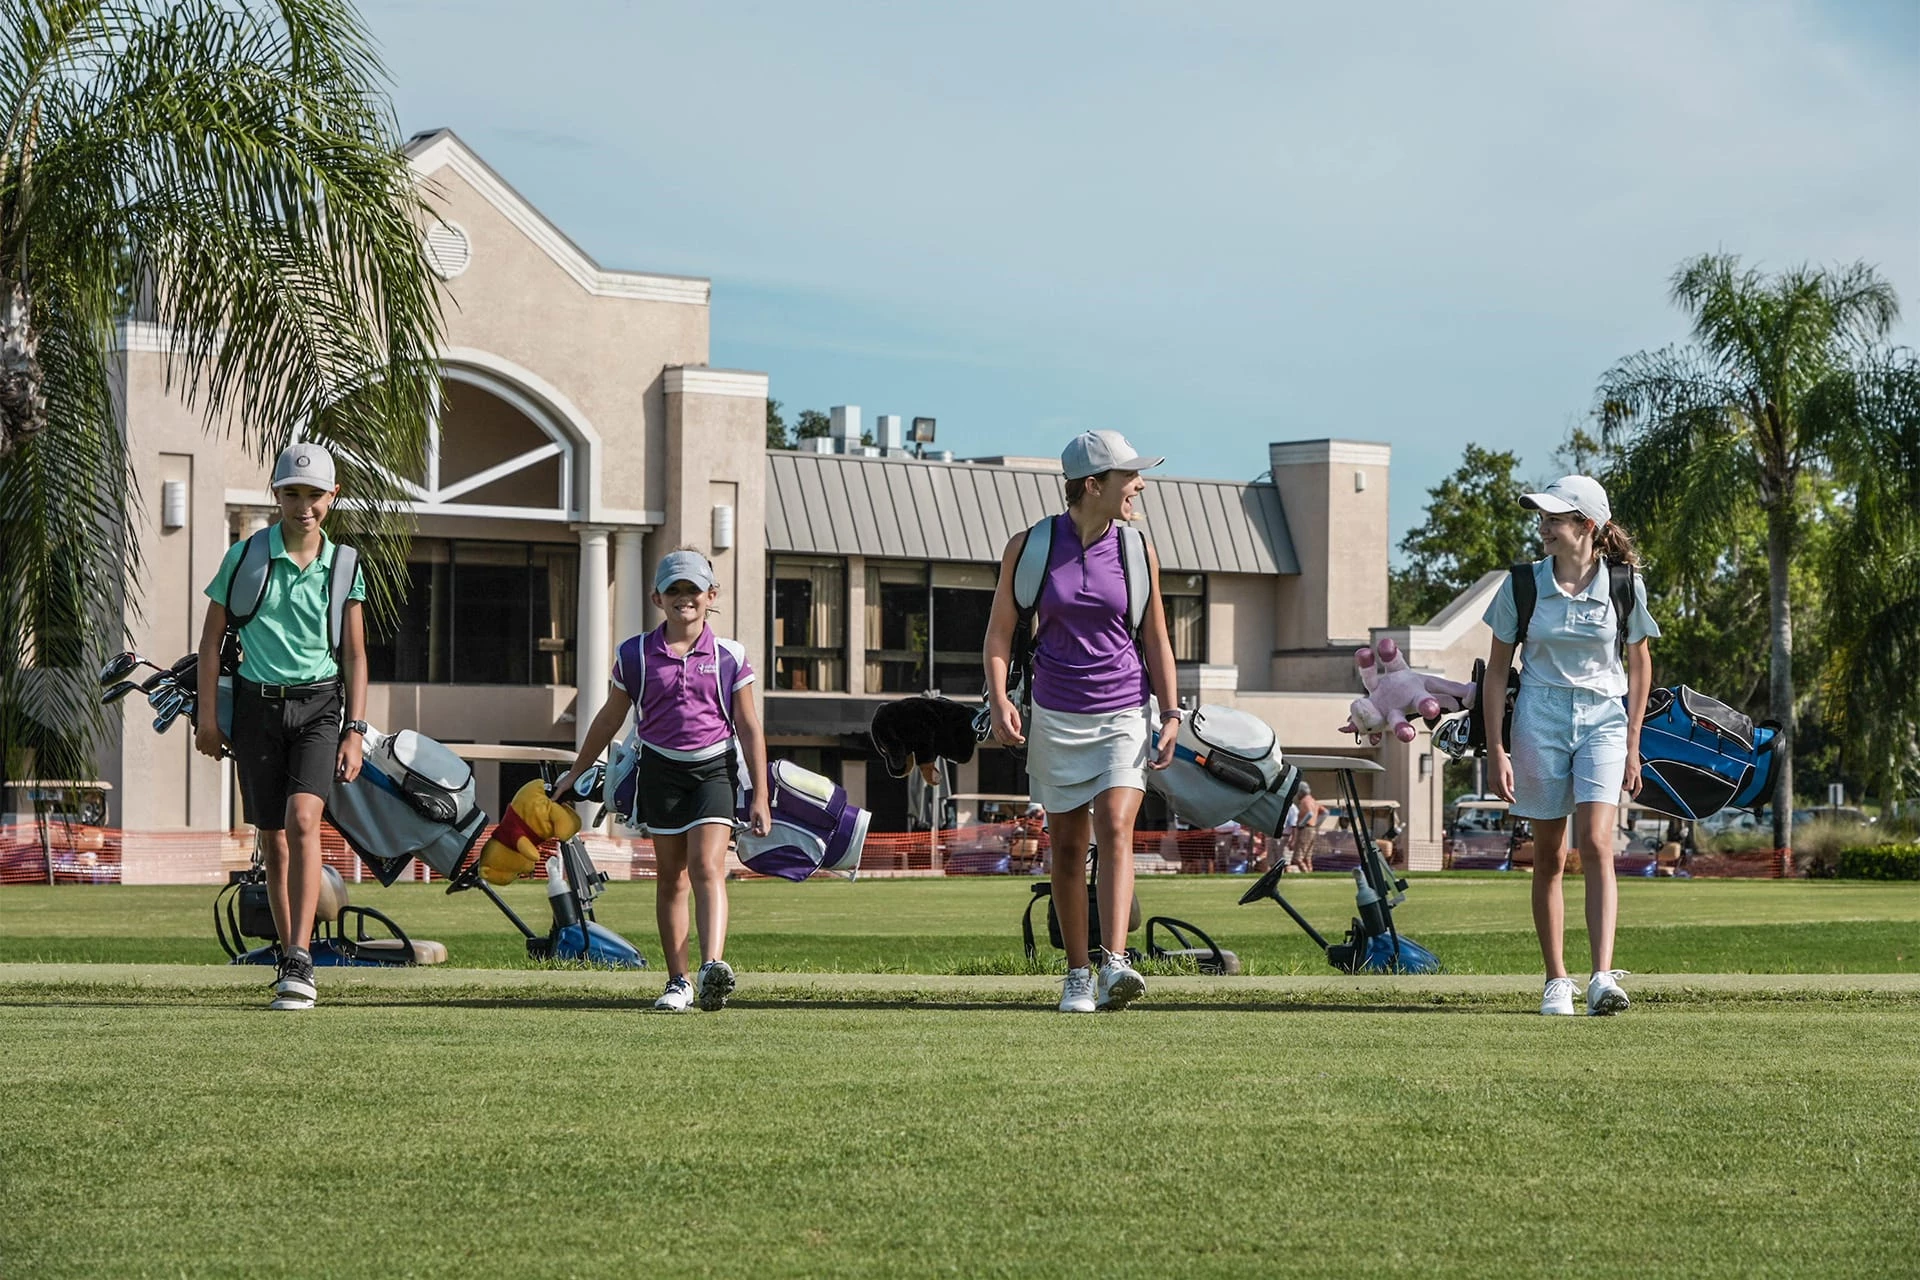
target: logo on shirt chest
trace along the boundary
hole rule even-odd
[[[719,669],[717,662],[704,662],[697,665],[696,670],[701,674],[716,675]]]

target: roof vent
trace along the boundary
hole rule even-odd
[[[424,253],[429,266],[441,280],[450,280],[464,272],[470,264],[472,255],[471,244],[466,232],[457,224],[440,220],[427,230],[424,240]]]

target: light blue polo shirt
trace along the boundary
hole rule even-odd
[[[1579,593],[1571,595],[1562,590],[1552,571],[1551,555],[1534,563],[1536,601],[1523,651],[1521,683],[1592,690],[1616,698],[1628,692],[1626,672],[1617,652],[1618,625],[1610,596],[1608,564],[1603,557],[1590,580]],[[1511,574],[1507,575],[1483,617],[1499,640],[1511,643],[1519,630]],[[1647,610],[1644,581],[1636,571],[1633,580],[1635,605],[1626,627],[1628,644],[1661,636],[1659,627]]]
[[[304,684],[331,678],[339,673],[328,639],[328,585],[336,544],[323,533],[320,551],[303,571],[287,554],[281,526],[277,521],[268,528],[270,559],[266,592],[253,618],[240,630],[243,654],[239,675],[258,684]],[[204,594],[225,609],[229,579],[248,542],[243,538],[231,546]],[[363,572],[357,569],[348,599],[362,602],[366,596]]]

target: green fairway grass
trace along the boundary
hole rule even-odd
[[[1857,882],[1623,880],[1616,963],[1639,973],[1738,972],[1920,972],[1920,894],[1910,884]],[[1018,929],[1030,881],[1007,878],[735,883],[728,955],[740,965],[757,970],[952,973],[1025,972]],[[209,887],[11,886],[0,890],[0,962],[217,964],[225,959],[213,938]],[[1435,949],[1450,973],[1526,973],[1540,970],[1524,876],[1415,876],[1396,919],[1402,931]],[[1271,902],[1237,906],[1247,877],[1144,878],[1138,887],[1144,913],[1192,920],[1238,954],[1250,973],[1321,973],[1326,964],[1304,934]],[[447,943],[452,963],[465,967],[525,966],[524,945],[505,919],[477,892],[450,896],[434,885],[353,886],[354,902],[381,908],[412,933]],[[628,937],[658,963],[650,882],[614,883],[600,902],[600,920]],[[1339,935],[1353,911],[1353,882],[1337,875],[1286,880],[1285,893],[1325,934]],[[520,883],[505,896],[531,925],[544,932],[548,913],[540,885]],[[1568,960],[1576,969],[1586,961],[1578,879],[1568,881]],[[1042,971],[1058,970],[1061,956],[1045,945],[1044,904],[1035,912]]]
[[[635,1011],[637,975],[539,971],[364,971],[323,975],[323,1007],[308,1015],[267,1014],[260,974],[212,967],[0,967],[0,1028],[11,1076],[0,1096],[0,1155],[12,1211],[0,1217],[0,1254],[7,1276],[213,1276],[960,1275],[1081,1276],[1454,1275],[1845,1276],[1909,1274],[1920,1243],[1919,1079],[1920,978],[1676,976],[1635,983],[1635,1008],[1614,1020],[1531,1017],[1530,979],[1156,979],[1148,1001],[1121,1016],[1059,1017],[1032,978],[746,973],[734,1008],[676,1018]]]

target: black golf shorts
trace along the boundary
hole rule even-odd
[[[231,745],[238,772],[246,821],[263,830],[284,830],[289,796],[305,793],[329,799],[337,763],[343,696],[338,681],[319,692],[296,698],[267,699],[251,681],[237,680]]]

